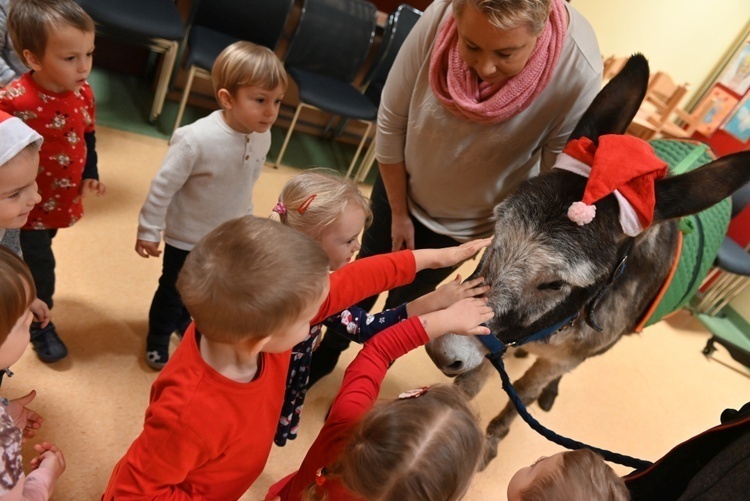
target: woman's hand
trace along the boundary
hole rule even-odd
[[[391,236],[392,238],[392,251],[394,252],[406,249],[414,250],[414,225],[408,213],[399,216],[392,214]]]

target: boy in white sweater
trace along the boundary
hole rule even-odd
[[[168,347],[171,334],[176,331],[181,335],[191,320],[175,287],[178,275],[189,252],[201,238],[226,221],[252,213],[252,189],[260,173],[270,146],[271,136],[270,129],[277,117],[282,98],[288,84],[288,78],[282,63],[270,49],[243,41],[230,45],[217,58],[211,71],[216,97],[222,109],[174,132],[166,158],[151,185],[147,199],[140,213],[135,251],[144,258],[160,256],[159,244],[163,236],[165,243],[162,274],[150,308],[146,352],[146,364],[157,370],[163,368],[169,357]]]

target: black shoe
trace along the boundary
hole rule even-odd
[[[147,343],[147,346],[145,356],[145,360],[148,366],[155,370],[161,371],[169,360],[169,345]]]
[[[53,363],[67,356],[68,351],[65,345],[59,337],[54,325],[51,321],[46,327],[42,328],[40,323],[35,322],[31,324],[30,334],[30,338],[34,348],[39,358],[46,363]]]

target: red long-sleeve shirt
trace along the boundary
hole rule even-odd
[[[80,191],[89,152],[84,135],[94,132],[95,108],[93,92],[86,82],[79,91],[52,92],[41,87],[33,79],[32,72],[28,72],[0,91],[0,109],[20,118],[44,138],[39,154],[39,172],[36,179],[43,200],[32,209],[24,229],[42,229],[63,228],[71,226],[83,216],[83,205]]]
[[[258,378],[248,383],[240,383],[222,376],[202,359],[194,326],[190,326],[180,345],[153,385],[143,431],[115,467],[103,498],[107,500],[144,499],[193,499],[226,501],[239,498],[260,475],[269,455],[281,408],[291,351],[278,354],[260,353]],[[410,282],[415,276],[415,261],[411,250],[356,261],[331,274],[331,290],[312,323],[317,323],[345,307],[369,296]]]
[[[348,439],[350,430],[373,405],[378,396],[382,382],[391,363],[401,356],[430,341],[418,317],[413,317],[389,328],[369,340],[346,371],[341,389],[333,404],[327,421],[305,457],[299,470],[273,485],[266,496],[267,501],[279,495],[283,501],[302,500],[301,495],[315,479],[319,468],[333,464],[340,454]],[[327,480],[324,486],[328,493],[330,499],[338,501],[361,500],[346,489],[337,480]]]

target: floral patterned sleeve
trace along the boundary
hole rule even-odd
[[[383,311],[376,314],[371,314],[365,310],[356,306],[356,305],[326,319],[323,323],[328,329],[333,331],[347,339],[362,344],[383,330],[395,324],[407,319],[406,303],[395,308]]]

